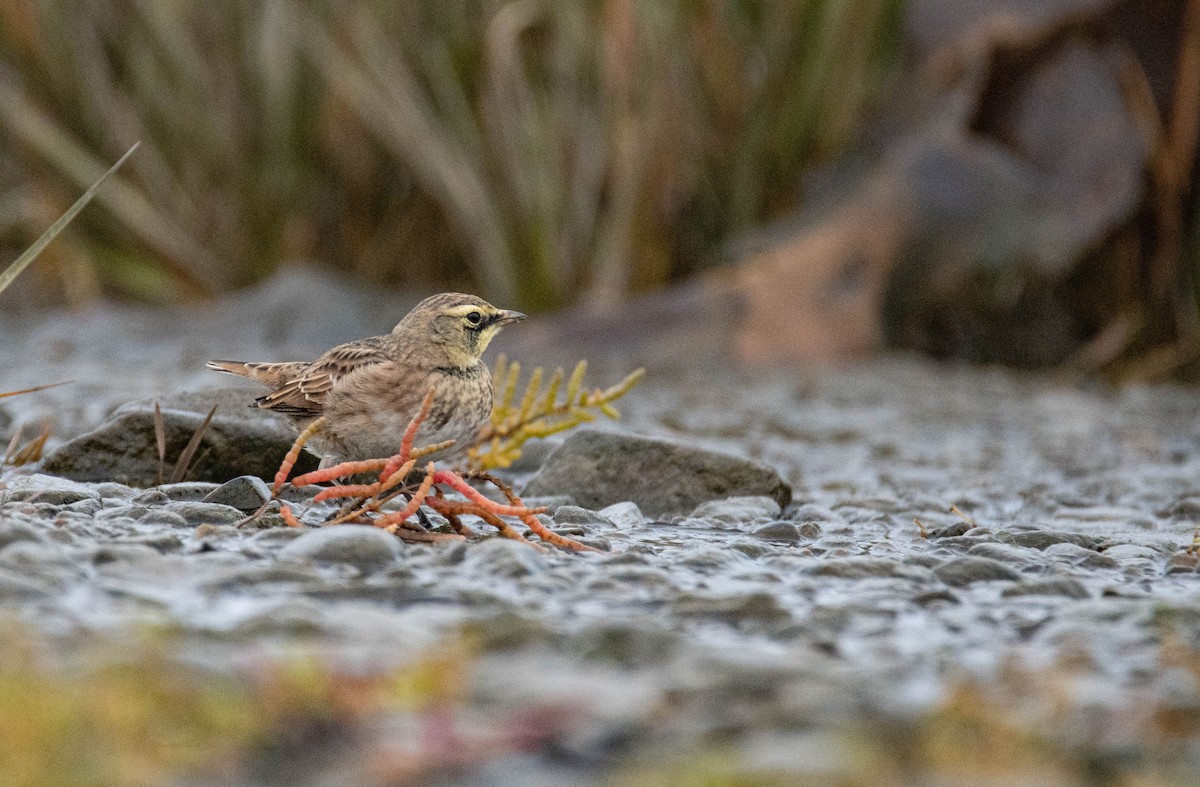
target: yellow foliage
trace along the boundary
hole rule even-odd
[[[610,388],[588,390],[583,386],[588,362],[580,360],[568,379],[560,366],[544,384],[544,370],[540,367],[533,368],[520,399],[516,398],[521,372],[520,363],[510,362],[502,355],[497,360],[494,373],[495,402],[491,420],[469,452],[469,466],[472,471],[484,471],[508,467],[520,457],[523,445],[530,439],[543,438],[569,429],[582,423],[594,421],[599,413],[616,420],[621,414],[612,404],[636,385],[644,374],[644,369],[635,370]],[[566,386],[565,394],[560,402],[559,395],[565,379]]]

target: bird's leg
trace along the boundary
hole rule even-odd
[[[300,433],[287,453],[275,477],[272,489],[272,496],[276,497],[286,482],[301,452],[306,444],[324,424],[324,417],[319,417],[312,422]]]

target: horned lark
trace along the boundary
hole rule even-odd
[[[453,439],[456,443],[431,459],[452,459],[464,452],[490,417],[493,404],[492,377],[480,357],[502,326],[525,318],[523,313],[499,309],[475,296],[447,292],[425,299],[401,320],[389,334],[346,343],[333,348],[314,361],[263,363],[213,360],[207,364],[208,368],[254,379],[269,387],[271,392],[255,400],[254,406],[288,415],[300,430],[322,415],[326,420],[306,448],[321,457],[323,467],[345,461],[390,456],[398,450],[405,430],[430,390],[434,391],[431,410],[415,436],[418,447]]]

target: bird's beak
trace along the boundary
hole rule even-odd
[[[497,326],[501,326],[521,321],[525,319],[527,315],[518,311],[506,310],[500,310],[493,319],[493,324]]]

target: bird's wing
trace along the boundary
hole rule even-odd
[[[336,346],[303,369],[301,373],[285,381],[273,392],[256,400],[258,407],[296,416],[318,416],[322,413],[325,397],[339,380],[360,369],[389,359],[380,336]]]

